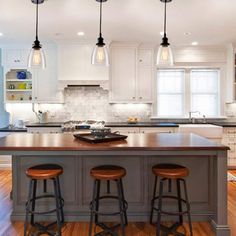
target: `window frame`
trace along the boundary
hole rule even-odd
[[[219,87],[218,92],[218,116],[210,117],[206,117],[209,118],[220,118],[224,117],[225,92],[223,92],[225,88],[224,80],[225,82],[226,80],[226,74],[225,67],[220,63],[218,63],[218,66],[213,65],[201,66],[184,66],[186,65],[180,66],[174,66],[170,68],[156,68],[155,73],[154,85],[154,89],[153,93],[154,95],[154,99],[155,99],[152,105],[152,115],[151,119],[173,119],[188,118],[191,105],[190,81],[191,71],[196,69],[203,70],[218,70],[219,75],[218,84]],[[183,116],[173,116],[169,117],[165,116],[158,116],[157,109],[157,76],[158,70],[163,70],[165,69],[169,70],[171,69],[176,70],[180,69],[185,71],[184,82],[184,109],[183,107],[184,112]]]

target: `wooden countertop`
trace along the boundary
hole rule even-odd
[[[6,137],[0,138],[0,151],[62,151],[116,151],[114,150],[121,151],[164,151],[179,150],[177,151],[210,150],[229,150],[228,146],[217,144],[207,139],[194,134],[187,134],[175,133],[169,134],[165,133],[155,134],[130,134],[126,140],[109,142],[96,144],[92,144],[75,139],[72,134],[41,134],[19,133],[15,133],[17,134],[12,134]]]

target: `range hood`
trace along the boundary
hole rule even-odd
[[[104,89],[104,90],[108,90],[109,88],[109,81],[107,80],[59,80],[58,83],[59,90],[63,90],[64,88],[68,88],[85,87],[100,87]]]

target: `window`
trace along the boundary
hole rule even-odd
[[[203,114],[209,117],[215,117],[219,115],[219,71],[217,70],[192,70],[191,73],[190,77],[191,91],[191,110],[194,111],[199,111]]]
[[[158,71],[157,82],[157,112],[158,116],[183,116],[184,114],[184,70],[160,70]]]
[[[188,111],[199,111],[202,117],[204,115],[207,117],[216,117],[220,115],[220,105],[219,86],[220,82],[218,69],[162,69],[158,70],[157,77],[157,99],[156,108],[158,117],[184,117],[188,116]]]

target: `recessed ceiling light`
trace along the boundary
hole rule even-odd
[[[77,35],[80,36],[84,36],[85,34],[85,33],[81,31],[82,32],[78,32]]]
[[[194,46],[195,46],[199,44],[197,41],[195,41],[190,44]]]
[[[164,32],[162,30],[160,33],[161,36],[164,36]]]
[[[3,36],[3,33],[0,32],[0,36]]]
[[[193,33],[189,32],[185,32],[184,34],[185,36],[189,36]]]

